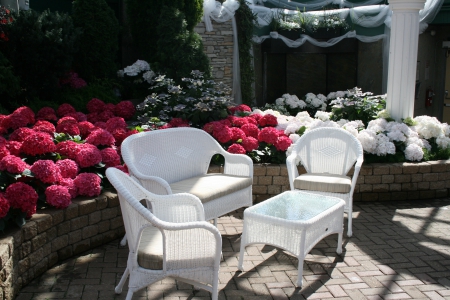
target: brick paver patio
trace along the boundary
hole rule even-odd
[[[219,219],[219,228],[223,237],[223,259],[220,270],[219,299],[254,300],[277,299],[450,299],[450,198],[426,201],[396,202],[358,202],[354,204],[353,238],[344,236],[343,255],[335,254],[337,235],[331,235],[317,245],[307,256],[304,265],[304,286],[300,289],[294,285],[297,279],[297,259],[288,253],[270,246],[258,245],[248,247],[244,265],[245,273],[237,270],[242,223],[242,209]],[[60,263],[24,288],[16,299],[125,299],[126,290],[120,295],[114,295],[114,289],[125,268],[128,248],[119,247],[119,239],[108,244]],[[210,299],[210,294],[204,291],[194,291],[192,286],[170,279],[165,279],[135,294],[134,299],[159,299],[170,300],[193,299]]]

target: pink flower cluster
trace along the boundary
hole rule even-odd
[[[85,87],[87,84],[85,80],[79,77],[77,73],[72,71],[68,73],[64,78],[60,79],[60,85],[64,86],[68,86],[72,88],[77,89]]]
[[[134,106],[130,101],[122,101],[116,105],[110,104],[105,104],[102,100],[94,98],[87,104],[88,114],[77,112],[70,104],[62,104],[55,110],[49,107],[45,107],[39,110],[37,114],[27,107],[21,107],[9,115],[0,115],[0,172],[12,175],[7,177],[15,181],[6,186],[5,193],[0,193],[0,219],[6,216],[10,208],[18,209],[30,217],[36,212],[36,205],[38,198],[38,193],[44,195],[47,204],[59,208],[64,208],[71,204],[71,199],[80,196],[95,196],[101,194],[102,178],[95,173],[91,173],[90,168],[95,166],[116,167],[127,172],[126,166],[122,165],[119,150],[122,142],[126,137],[138,131],[127,129],[126,120],[132,117],[135,113]],[[83,141],[77,142],[70,140],[59,141],[53,138],[55,133],[64,133],[71,136],[80,135]]]
[[[222,144],[227,148],[228,153],[245,154],[258,149],[261,142],[275,146],[278,151],[286,151],[293,142],[285,135],[283,131],[273,128],[278,124],[276,116],[268,114],[263,116],[258,114],[251,114],[247,116],[241,116],[231,115],[226,119],[205,124],[203,130],[209,133]],[[239,112],[247,112],[252,111],[247,105],[240,105],[229,110],[234,113]]]

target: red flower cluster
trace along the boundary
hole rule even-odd
[[[79,77],[77,73],[72,71],[68,73],[65,78],[61,79],[60,80],[60,84],[64,86],[65,85],[75,89],[78,89],[86,86],[87,85],[86,81]]]
[[[101,177],[93,173],[88,173],[86,169],[95,166],[117,167],[126,171],[126,167],[121,165],[121,159],[117,150],[124,138],[138,131],[128,129],[125,120],[133,115],[135,111],[130,101],[122,102],[116,105],[103,103],[100,99],[93,98],[88,104],[89,116],[77,111],[69,104],[61,104],[56,111],[52,108],[48,107],[41,108],[36,115],[27,107],[21,107],[9,115],[0,115],[0,171],[5,174],[9,172],[11,180],[16,181],[7,186],[4,194],[0,194],[0,218],[5,217],[11,207],[19,209],[30,217],[36,211],[37,191],[45,196],[47,204],[59,208],[64,208],[71,204],[71,199],[80,196],[98,196],[101,191]],[[65,133],[71,136],[80,135],[84,141],[72,140],[59,141],[69,136],[53,138],[55,133]],[[88,117],[93,118],[94,122],[88,121]],[[118,115],[114,113],[121,111]]]
[[[259,114],[251,114],[253,115],[239,117],[235,115],[230,115],[226,120],[215,121],[205,124],[203,129],[210,134],[222,144],[227,147],[227,151],[231,153],[244,154],[257,150],[262,142],[272,145],[279,151],[285,151],[293,143],[283,132],[275,128],[278,124],[276,116],[268,114],[263,116]],[[241,105],[229,109],[232,113],[239,112],[247,112],[252,111],[247,105]]]

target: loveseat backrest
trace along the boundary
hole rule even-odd
[[[128,137],[123,142],[121,148],[122,156],[131,174],[139,178],[141,174],[149,176],[154,176],[161,177],[170,184],[188,178],[201,175],[206,173],[210,164],[213,154],[219,153],[223,150],[216,140],[203,130],[184,127],[186,128],[173,128],[139,133]]]

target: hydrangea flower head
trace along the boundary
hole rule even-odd
[[[71,203],[71,198],[72,198],[67,187],[59,185],[52,185],[47,187],[45,191],[46,201],[47,203],[56,208],[61,209],[67,208]]]
[[[55,152],[56,148],[51,135],[45,132],[39,132],[35,131],[35,132],[26,137],[21,146],[21,152],[22,152],[28,155],[35,156],[53,152]]]
[[[51,160],[39,160],[34,163],[33,164],[30,169],[34,174],[36,178],[47,184],[53,184],[59,182],[59,181],[62,177],[61,176],[60,170],[55,163]]]
[[[77,189],[79,195],[92,197],[93,196],[97,196],[100,194],[101,190],[101,178],[97,175],[93,173],[81,173],[77,175],[78,176],[74,179],[74,183]]]

